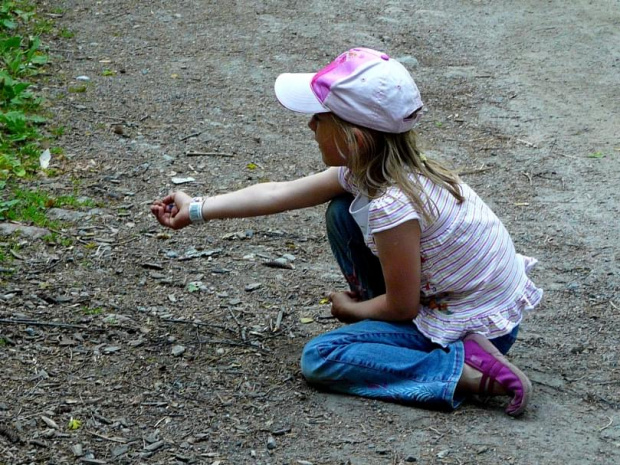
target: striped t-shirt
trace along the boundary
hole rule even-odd
[[[421,296],[419,313],[413,321],[426,337],[443,346],[462,338],[468,333],[480,333],[491,339],[510,333],[521,321],[524,310],[531,310],[540,302],[543,293],[525,274],[537,260],[516,253],[512,240],[502,222],[468,185],[461,183],[460,187],[465,200],[460,204],[447,190],[436,185],[426,177],[419,175],[424,193],[436,207],[435,218],[429,225],[403,192],[399,188],[391,187],[381,197],[369,200],[351,183],[348,168],[342,167],[338,173],[341,186],[356,196],[349,210],[359,226],[371,251],[377,255],[374,234],[397,226],[409,220],[419,220],[421,232]]]

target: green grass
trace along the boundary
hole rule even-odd
[[[95,202],[89,199],[80,199],[75,195],[65,195],[54,197],[45,192],[38,191],[36,192],[15,186],[12,189],[12,196],[11,200],[0,200],[0,220],[8,220],[28,223],[42,227],[49,227],[56,228],[60,226],[59,223],[48,219],[46,215],[46,210],[50,208],[59,208],[68,207],[75,208],[96,206]]]
[[[49,177],[62,174],[58,167],[42,170],[39,159],[45,147],[49,147],[55,161],[64,159],[62,147],[52,146],[52,142],[65,135],[66,127],[48,122],[45,116],[45,100],[31,90],[48,63],[48,57],[40,35],[54,33],[59,37],[69,39],[75,34],[67,29],[56,29],[53,19],[38,17],[35,0],[3,0],[0,4],[0,220],[10,220],[42,227],[57,228],[60,224],[47,218],[46,211],[53,207],[70,207],[95,206],[93,201],[82,201],[78,199],[78,183],[73,183],[73,195],[54,196],[31,188],[32,182],[42,175]],[[45,241],[66,246],[71,245],[71,240],[52,234]],[[0,259],[11,258],[6,250]],[[56,14],[62,14],[61,10],[55,9]]]
[[[88,308],[90,307],[84,306],[82,308],[82,313],[86,315],[97,315],[102,314],[104,310],[100,307]]]
[[[41,114],[42,99],[30,91],[31,81],[43,70],[49,59],[43,50],[40,38],[36,33],[39,22],[35,20],[35,12],[34,5],[24,1],[3,0],[0,10],[0,189],[4,188],[8,180],[25,177],[36,172],[41,143],[45,137],[39,128],[47,121]]]

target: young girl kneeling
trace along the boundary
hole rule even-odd
[[[328,238],[333,252],[350,287],[350,291],[331,293],[332,314],[347,325],[313,339],[305,346],[301,360],[302,373],[309,382],[334,391],[399,402],[456,408],[468,394],[510,396],[506,412],[514,416],[522,414],[528,402],[532,387],[527,377],[504,357],[516,339],[523,312],[537,306],[543,294],[525,275],[536,260],[517,254],[511,239],[501,221],[458,176],[420,152],[413,129],[423,105],[417,86],[403,65],[383,53],[361,47],[347,51],[316,73],[280,75],[275,84],[276,97],[288,109],[313,115],[309,123],[327,168],[324,172],[292,181],[264,183],[214,197],[193,199],[179,190],[154,203],[150,209],[162,225],[176,229],[213,219],[266,215],[330,202],[326,215]]]

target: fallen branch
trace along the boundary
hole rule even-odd
[[[88,328],[82,325],[77,325],[64,323],[44,322],[39,321],[35,320],[23,319],[0,319],[0,324],[5,324],[9,325],[11,324],[18,325],[41,326],[53,327],[68,328],[75,328],[80,329],[87,330]]]
[[[186,156],[206,156],[227,157],[232,157],[235,155],[231,153],[217,152],[188,152],[187,151]]]
[[[183,137],[180,137],[179,140],[180,141],[182,142],[187,140],[191,138],[199,136],[202,133],[200,132],[197,132],[190,134]]]
[[[485,167],[476,169],[468,170],[458,171],[458,176],[474,174],[485,172],[493,169],[496,168],[492,166],[490,167]]]

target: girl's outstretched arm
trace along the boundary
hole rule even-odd
[[[374,234],[374,236],[386,286],[385,294],[366,301],[358,301],[352,293],[348,292],[331,293],[330,297],[332,302],[332,314],[342,322],[352,322],[367,319],[373,319],[387,321],[400,321],[411,320],[417,316],[419,308],[421,279],[420,239],[421,234],[418,221],[410,220],[394,228]]]
[[[206,198],[202,206],[202,214],[204,220],[260,216],[313,206],[326,202],[336,196],[345,193],[338,180],[338,169],[333,167],[322,172],[292,181],[261,183],[233,192]],[[192,199],[189,195],[179,191],[171,194],[159,201],[154,202],[150,209],[160,224],[173,229],[180,229],[190,224],[189,215],[189,205]]]

